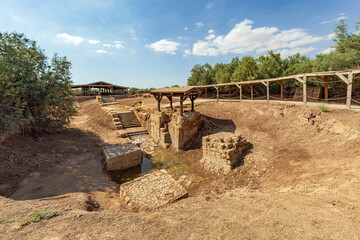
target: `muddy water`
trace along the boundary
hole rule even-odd
[[[109,171],[107,172],[111,180],[119,184],[129,181],[146,174],[157,170],[164,169],[168,171],[168,173],[176,179],[183,175],[190,175],[190,162],[186,159],[170,155],[161,151],[159,151],[154,153],[151,157],[148,158],[144,156],[142,158],[142,163],[140,166],[136,166],[126,170],[120,171]]]

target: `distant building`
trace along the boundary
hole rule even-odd
[[[81,95],[103,95],[122,94],[127,94],[129,88],[127,87],[116,85],[109,83],[101,81],[97,82],[87,84],[73,85],[72,88],[75,89],[81,89]]]

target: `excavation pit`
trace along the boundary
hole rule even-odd
[[[142,153],[141,149],[137,146],[133,144],[129,143],[125,143],[127,144],[116,144],[108,146],[104,146],[103,148],[103,152],[104,152],[108,170],[122,170],[130,168],[142,164]]]
[[[171,176],[177,179],[181,176],[185,175],[189,176],[194,174],[190,170],[190,161],[184,158],[179,157],[168,154],[161,151],[157,151],[151,155],[147,156],[142,156],[142,161],[141,165],[134,166],[125,170],[110,170],[106,171],[106,173],[110,179],[118,184],[122,184],[128,182],[144,175],[161,169],[165,169]]]
[[[124,201],[127,207],[133,211],[154,209],[176,201],[181,198],[188,196],[187,191],[172,177],[168,174],[166,170],[163,169],[158,171],[147,174],[132,181],[125,183],[120,186],[120,199]]]

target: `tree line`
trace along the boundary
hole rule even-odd
[[[262,79],[273,78],[298,74],[305,73],[348,69],[360,67],[360,21],[355,24],[356,33],[351,33],[344,20],[341,20],[335,27],[335,33],[333,50],[329,53],[318,53],[314,59],[298,54],[282,59],[279,52],[269,51],[268,54],[256,57],[250,56],[245,56],[240,59],[235,56],[230,63],[217,63],[213,66],[207,63],[202,65],[196,64],[191,70],[191,74],[186,83],[190,86],[215,84],[246,81],[257,79]],[[337,95],[336,85],[333,85],[329,90],[332,95]],[[335,78],[328,80],[335,81]]]

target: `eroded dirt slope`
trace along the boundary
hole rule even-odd
[[[318,108],[275,104],[222,102],[200,105],[195,108],[216,124],[222,124],[225,120],[233,123],[236,127],[235,131],[240,133],[253,145],[244,160],[244,164],[226,177],[211,177],[204,183],[191,190],[191,197],[152,212],[138,213],[127,212],[118,202],[117,190],[118,186],[107,180],[105,175],[96,168],[101,167],[101,144],[115,142],[116,138],[111,127],[103,126],[91,118],[90,106],[94,107],[92,101],[80,103],[82,110],[72,123],[72,127],[78,129],[78,135],[47,137],[55,142],[49,145],[49,151],[42,145],[36,145],[38,154],[62,154],[57,147],[60,142],[64,142],[62,159],[50,162],[52,167],[29,169],[27,173],[33,183],[27,187],[22,180],[20,190],[29,189],[39,198],[23,196],[23,200],[13,197],[8,198],[0,197],[0,234],[6,239],[40,239],[44,238],[67,239],[322,239],[360,239],[360,174],[359,139],[356,122],[360,120],[360,113],[343,110],[331,110],[325,113],[320,112]],[[21,226],[22,221],[29,218],[33,213],[43,209],[52,209],[57,211],[57,216],[50,219]],[[17,148],[15,140],[0,147],[8,152],[1,160],[3,164],[12,155],[16,158],[22,150],[32,158],[30,148]],[[73,179],[67,183],[86,188],[68,191],[61,182],[67,181],[59,175],[50,180],[54,173],[68,172]],[[46,191],[39,189],[32,189],[37,183],[37,173],[43,181],[47,178],[49,182],[58,183],[58,191],[45,186]],[[194,167],[201,156],[201,149],[194,149],[188,152],[178,153],[193,159]],[[79,172],[90,177],[78,178],[74,170],[61,167],[73,167],[77,165],[85,168]],[[15,177],[6,179],[2,186],[20,180]],[[139,99],[127,100],[126,104],[133,103]],[[52,194],[48,196],[40,196],[48,191]],[[14,218],[13,222],[8,223],[4,220]],[[87,131],[90,136],[79,134]],[[55,153],[50,152],[53,148],[58,149]],[[13,172],[9,166],[6,171]],[[147,99],[150,105],[154,103]]]

